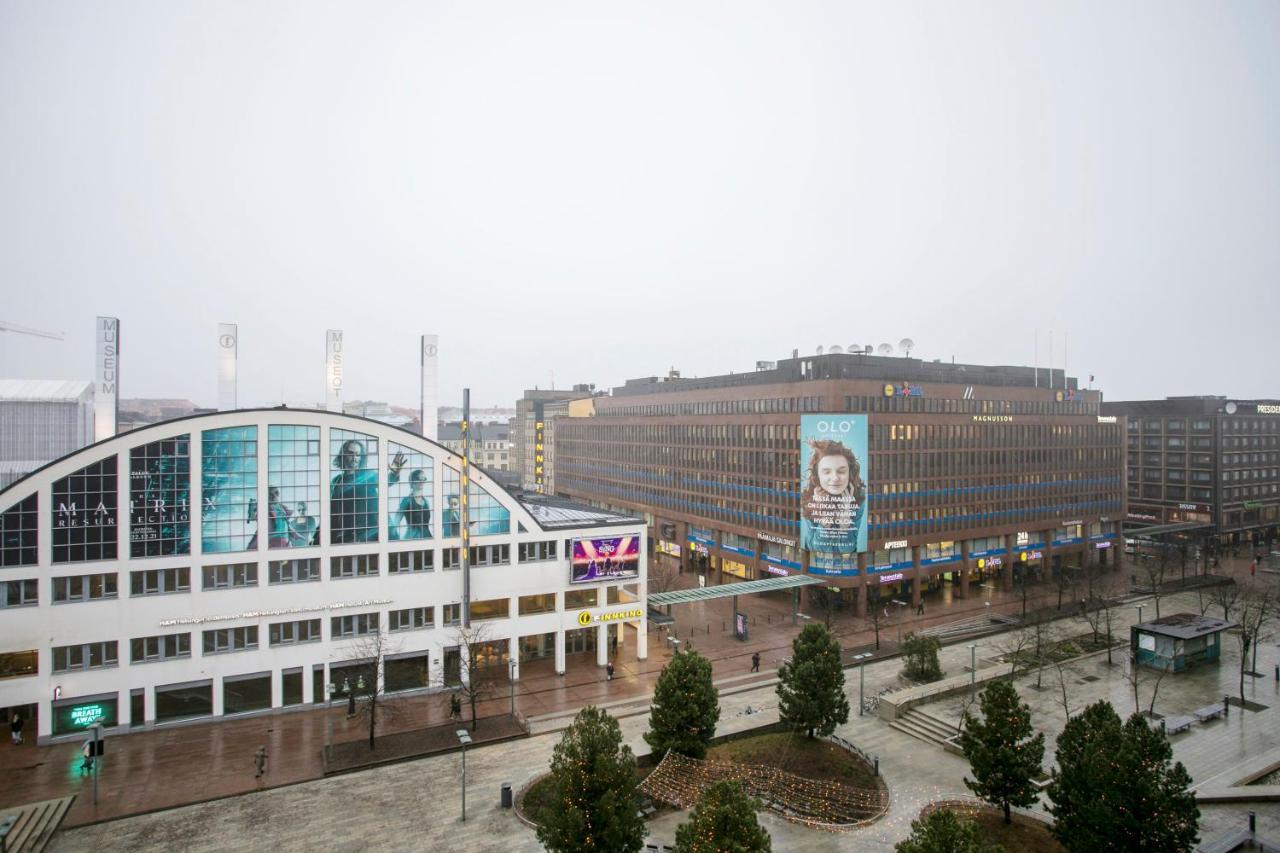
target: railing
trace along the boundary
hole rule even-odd
[[[879,761],[878,757],[867,752],[854,744],[839,736],[833,734],[827,736],[826,739],[857,755],[874,768],[878,776]]]

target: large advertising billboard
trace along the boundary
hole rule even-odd
[[[571,583],[586,583],[609,580],[628,580],[639,578],[640,541],[638,536],[630,535],[618,537],[574,539],[572,546],[571,571]]]
[[[190,554],[190,475],[189,434],[132,448],[130,454],[130,552],[132,557],[183,555]]]
[[[800,439],[801,522],[802,548],[826,554],[857,554],[867,549],[867,520],[866,516],[868,427],[866,414],[802,415]]]

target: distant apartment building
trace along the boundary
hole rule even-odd
[[[343,403],[343,413],[366,418],[390,425],[402,428],[407,428],[418,422],[415,418],[394,411],[388,403],[376,401],[352,401]]]
[[[510,471],[511,455],[510,428],[508,424],[473,423],[470,428],[470,461],[488,471]],[[461,422],[441,422],[438,427],[439,443],[460,456],[463,448]]]
[[[512,468],[519,474],[521,486],[527,490],[554,495],[554,458],[553,441],[556,418],[567,415],[571,401],[591,398],[595,391],[595,385],[577,384],[570,390],[527,389],[516,405],[516,415],[512,422]]]
[[[5,487],[48,463],[94,442],[94,394],[92,382],[68,380],[0,380],[0,489]]]
[[[1201,523],[1204,534],[1229,547],[1252,542],[1274,542],[1280,530],[1280,400],[1241,400],[1218,396],[1190,396],[1160,400],[1107,402],[1100,407],[1104,415],[1127,419],[1128,522],[1151,525]]]

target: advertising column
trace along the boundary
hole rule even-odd
[[[342,412],[343,370],[343,332],[339,330],[327,330],[326,335],[326,407],[327,411]]]
[[[867,497],[868,422],[865,414],[802,415],[800,436],[801,524],[801,547],[810,553],[810,572],[831,575],[854,575],[858,573],[856,555],[866,551],[867,543],[866,501]]]
[[[421,435],[433,441],[438,440],[438,335],[422,335],[420,342],[420,405]]]
[[[237,387],[238,329],[237,324],[220,323],[218,327],[218,411],[231,411],[238,408]]]
[[[96,322],[96,344],[95,395],[94,409],[95,415],[94,437],[97,442],[113,436],[117,433],[118,415],[118,389],[120,346],[120,323],[118,318],[98,316]]]

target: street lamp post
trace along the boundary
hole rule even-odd
[[[1136,607],[1138,615],[1138,624],[1142,624],[1142,613],[1145,606],[1139,603]]]
[[[459,729],[455,732],[462,746],[462,774],[461,797],[462,820],[464,823],[466,819],[465,800],[466,776],[466,764],[465,760],[466,752],[466,747],[473,741],[467,729]]]
[[[511,695],[511,715],[514,721],[516,711],[515,704],[515,683],[517,663],[514,659],[509,658],[509,679]]]
[[[865,659],[872,656],[870,652],[858,654],[854,659],[858,661],[859,679],[859,716],[864,715],[865,701],[864,695],[865,693],[865,672],[864,667]]]
[[[968,645],[968,647],[971,653],[971,688],[976,682],[976,653],[977,643],[972,643]]]
[[[335,690],[335,686],[331,681],[325,684],[326,708],[326,740],[325,744],[326,760],[331,760],[332,729],[333,725],[331,711],[331,705],[332,695]]]

